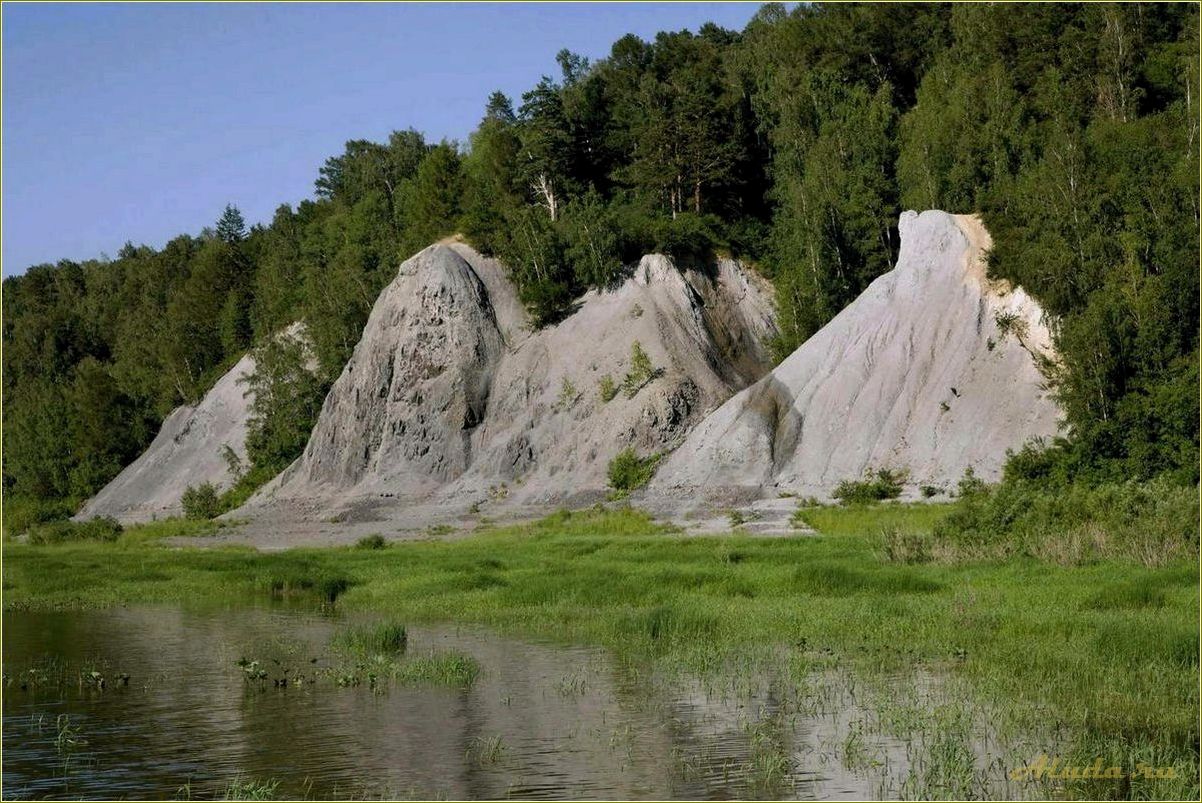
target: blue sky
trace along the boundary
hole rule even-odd
[[[498,88],[516,99],[543,74],[559,74],[554,56],[562,46],[592,58],[604,57],[613,41],[629,31],[648,39],[660,30],[695,29],[708,20],[740,30],[759,7],[753,3],[446,4],[336,5],[235,4],[195,5],[3,5],[3,271],[8,276],[40,262],[114,255],[126,240],[159,247],[177,233],[194,233],[214,221],[227,201],[240,206],[249,222],[267,221],[278,204],[310,197],[318,166],[351,138],[384,139],[391,130],[413,126],[433,138],[465,138],[480,118],[488,92]]]

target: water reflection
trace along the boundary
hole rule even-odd
[[[92,612],[4,614],[4,669],[9,682],[3,704],[3,794],[6,799],[48,797],[152,798],[221,796],[233,779],[276,779],[279,797],[715,799],[769,797],[861,799],[898,792],[881,774],[905,779],[911,759],[905,739],[874,733],[864,756],[848,756],[848,737],[866,716],[851,698],[799,697],[773,682],[751,683],[738,692],[697,682],[653,683],[616,665],[600,650],[507,639],[474,627],[409,628],[409,654],[453,650],[472,655],[483,670],[470,688],[389,685],[385,688],[340,688],[328,681],[279,687],[247,683],[235,663],[242,657],[293,663],[311,674],[329,662],[329,641],[346,620],[290,609],[134,607]],[[103,691],[78,679],[94,666],[106,679],[129,673],[128,687],[110,680]],[[20,689],[22,678],[34,665],[43,667],[49,680]],[[63,716],[79,741],[63,745]]]

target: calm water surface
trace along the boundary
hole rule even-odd
[[[880,763],[853,773],[839,755],[857,709],[840,703],[835,714],[797,713],[768,682],[718,688],[692,682],[654,683],[614,664],[603,651],[503,638],[482,629],[461,627],[409,628],[409,656],[451,650],[471,655],[482,667],[478,680],[465,690],[433,686],[339,687],[332,678],[283,688],[247,682],[236,663],[242,656],[312,674],[331,664],[330,640],[348,621],[333,615],[278,608],[129,607],[102,611],[4,614],[3,795],[6,799],[47,797],[110,798],[216,797],[235,779],[275,779],[279,796],[311,798],[353,797],[484,798],[861,798],[881,795]],[[875,742],[890,772],[904,771],[904,745],[883,737]],[[31,667],[52,680],[20,685]],[[106,682],[103,691],[85,681],[91,671],[100,671]]]

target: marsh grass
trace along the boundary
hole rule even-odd
[[[377,533],[359,538],[355,545],[355,548],[365,550],[377,550],[387,548],[387,542],[382,534]]]
[[[419,655],[408,655],[408,634],[405,625],[394,620],[349,626],[336,634],[330,644],[334,664],[320,673],[340,686],[366,686],[380,690],[386,680],[403,685],[433,685],[467,689],[474,683],[480,672],[479,664],[469,655],[455,651],[431,650]]]
[[[341,632],[336,639],[336,647],[343,651],[359,655],[396,655],[404,652],[408,642],[407,631],[403,624],[395,622],[382,622],[377,624],[355,626]]]
[[[314,597],[327,604],[331,605],[355,582],[344,575],[326,570],[322,568],[302,565],[282,572],[270,572],[259,581],[273,597]]]
[[[165,538],[193,537],[198,538],[213,535],[231,524],[226,522],[191,520],[172,518],[127,526],[118,540],[119,545],[135,546]]]
[[[467,688],[473,685],[480,673],[480,667],[477,661],[469,655],[452,651],[441,651],[411,658],[397,665],[392,674],[393,679],[402,684],[422,684],[437,685],[458,688]]]
[[[801,515],[820,535],[781,539],[689,538],[631,508],[560,513],[531,524],[487,530],[457,541],[399,543],[383,551],[299,549],[267,554],[243,549],[176,550],[159,548],[157,541],[6,546],[4,604],[10,609],[83,607],[124,603],[216,599],[232,602],[273,592],[280,580],[320,601],[325,578],[337,585],[340,609],[374,611],[405,622],[456,620],[514,633],[605,645],[630,677],[677,672],[705,678],[720,673],[751,682],[757,660],[782,661],[773,650],[783,648],[801,676],[832,660],[867,677],[927,668],[961,684],[960,708],[979,698],[1014,731],[1033,733],[1053,721],[1066,752],[1150,758],[1177,769],[1175,779],[1132,779],[1129,788],[1070,782],[1059,796],[1196,797],[1198,786],[1198,571],[1196,561],[1172,556],[1152,566],[1137,558],[1104,557],[1069,565],[1032,555],[912,562],[890,560],[883,549],[885,528],[930,539],[954,505],[889,503],[885,505],[805,508]],[[922,749],[931,754],[906,791],[965,793],[959,747],[927,738]],[[480,670],[467,656],[425,655],[399,661],[398,680],[463,684]],[[899,703],[889,717],[901,723],[918,715]]]
[[[1199,553],[1199,493],[1197,487],[1182,487],[1163,480],[1141,483],[1060,486],[1049,482],[1016,480],[994,487],[979,486],[961,490],[962,499],[933,530],[934,541],[945,560],[975,561],[1029,557],[1066,566],[1075,566],[1114,558],[1156,568],[1184,560],[1197,560]]]
[[[59,714],[56,719],[55,727],[56,733],[53,745],[61,757],[79,748],[88,744],[87,740],[83,737],[79,726],[73,724],[69,715],[65,714]]]

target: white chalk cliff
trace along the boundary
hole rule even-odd
[[[664,255],[646,255],[626,279],[610,289],[588,291],[561,322],[533,331],[503,266],[458,242],[433,245],[406,261],[377,300],[351,358],[330,391],[304,454],[230,517],[250,520],[281,545],[313,523],[390,521],[420,528],[423,521],[458,520],[485,503],[489,515],[510,515],[542,505],[581,505],[605,498],[608,462],[623,448],[666,455],[644,498],[648,506],[671,515],[704,498],[775,497],[784,492],[826,495],[840,482],[879,468],[905,469],[911,484],[953,485],[969,467],[986,480],[998,478],[1007,450],[1056,433],[1059,413],[1039,366],[1054,357],[1042,309],[1021,289],[987,279],[984,262],[990,238],[977,218],[932,211],[902,215],[899,263],[773,370],[764,344],[775,332],[770,284],[738,262],[720,259],[709,271],[680,270]],[[128,522],[179,514],[183,489],[206,481],[225,488],[235,482],[222,455],[226,445],[243,460],[250,403],[240,379],[254,369],[248,354],[197,405],[174,410],[150,448],[86,505],[78,517],[111,515]],[[605,377],[620,387],[637,341],[658,371],[632,393],[604,398]]]
[[[182,515],[181,498],[187,487],[210,483],[223,491],[237,481],[225,456],[227,447],[244,467],[249,467],[245,443],[253,396],[249,391],[245,379],[255,371],[255,358],[249,352],[220,378],[197,404],[177,407],[164,420],[158,433],[146,450],[84,505],[74,518],[80,520],[109,515],[124,523],[134,523]],[[303,325],[294,323],[278,337],[304,338]]]
[[[788,492],[826,494],[839,482],[881,467],[908,470],[911,483],[950,486],[970,467],[985,480],[998,479],[1007,451],[1035,437],[1055,435],[1059,412],[1037,363],[1051,357],[1051,341],[1040,306],[1024,291],[986,278],[984,261],[991,239],[977,218],[930,211],[904,213],[900,221],[901,248],[897,264],[771,372],[728,401],[701,423],[659,470],[651,486],[652,493],[678,495],[700,491]]]
[[[770,284],[733,261],[721,260],[709,274],[678,270],[664,255],[645,256],[631,276],[615,288],[587,292],[563,321],[533,332],[501,265],[460,244],[437,244],[408,259],[375,304],[356,350],[331,390],[303,456],[233,516],[256,516],[269,506],[288,516],[299,512],[315,519],[371,520],[420,502],[469,504],[504,497],[511,504],[524,502],[570,504],[604,498],[608,462],[629,445],[642,453],[671,451],[706,414],[771,367],[763,343],[774,331]],[[621,384],[637,341],[659,372],[633,395],[602,399],[602,377]]]

